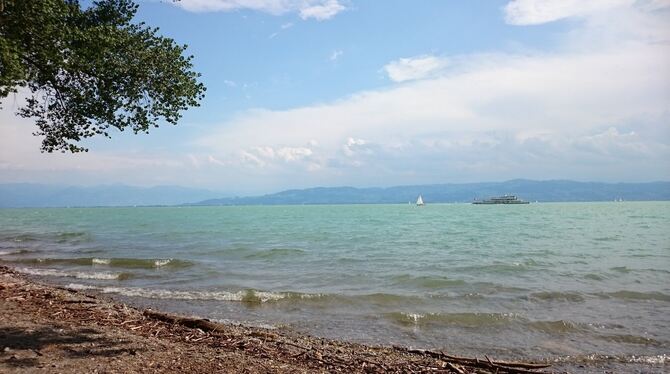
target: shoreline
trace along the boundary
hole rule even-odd
[[[140,309],[87,292],[46,284],[15,271],[10,267],[0,265],[0,371],[21,372],[51,371],[65,373],[92,372],[186,372],[303,373],[321,372],[400,373],[420,372],[445,373],[545,373],[552,369],[548,363],[525,363],[496,361],[487,357],[471,358],[451,356],[443,352],[413,349],[404,347],[374,346],[314,337],[289,331],[279,331],[233,324],[214,323],[209,320],[168,314],[149,309]]]

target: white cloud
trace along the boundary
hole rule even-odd
[[[615,9],[625,9],[629,10],[632,7],[637,7],[645,11],[655,10],[670,6],[670,1],[666,0],[556,0],[515,0],[510,2],[504,7],[505,19],[507,23],[515,25],[534,25],[546,23],[572,17],[585,17]]]
[[[313,153],[311,149],[304,147],[284,147],[277,150],[277,156],[286,162],[298,161],[308,157],[312,155]]]
[[[616,127],[611,127],[601,132],[585,136],[575,140],[573,144],[575,148],[587,152],[595,153],[607,157],[626,156],[635,157],[635,155],[649,155],[652,151],[652,145],[642,139],[633,131],[622,133]],[[664,153],[668,153],[666,148]],[[655,143],[654,146],[659,146]],[[659,149],[656,151],[663,151]]]
[[[22,106],[27,93],[23,92],[5,99],[0,110],[0,183],[19,182],[27,182],[88,185],[92,184],[123,183],[139,185],[178,184],[186,180],[183,176],[191,173],[192,178],[187,178],[193,182],[198,181],[196,175],[204,168],[197,154],[190,152],[179,153],[165,148],[149,150],[144,149],[146,144],[140,147],[131,146],[132,141],[140,141],[141,135],[133,135],[129,133],[113,133],[113,139],[86,140],[82,144],[92,149],[90,152],[73,154],[67,153],[43,153],[39,151],[42,138],[31,135],[37,129],[32,119],[25,119],[15,115],[16,110]],[[115,142],[124,145],[124,151],[102,150]],[[152,136],[157,136],[161,129],[155,129]],[[148,141],[152,140],[149,136],[143,139]],[[120,143],[129,139],[129,143]]]
[[[343,53],[343,51],[341,50],[335,50],[333,51],[332,51],[329,57],[329,60],[332,61],[336,61]]]
[[[391,62],[383,67],[384,70],[392,81],[397,82],[401,82],[426,78],[434,74],[439,72],[448,65],[448,59],[427,55],[423,55],[410,58],[401,58]]]
[[[229,166],[229,164],[225,162],[218,159],[211,155],[210,154],[207,158],[209,163],[214,164],[221,166]]]
[[[336,0],[326,0],[311,4],[300,9],[300,18],[305,19],[313,18],[319,21],[329,19],[341,12],[346,8]]]
[[[196,12],[215,12],[219,11],[224,12],[246,9],[264,12],[275,15],[280,15],[288,13],[298,13],[302,19],[315,19],[319,21],[329,19],[346,9],[338,0],[182,0],[174,3],[174,4],[186,10]],[[290,27],[290,22],[286,27],[282,26],[282,29]]]
[[[289,22],[281,25],[279,30],[269,35],[269,39],[272,39],[276,37],[282,32],[294,26],[295,25],[291,22]]]
[[[296,147],[280,146],[276,147],[268,146],[256,146],[242,149],[228,155],[226,160],[220,160],[210,156],[210,161],[219,165],[228,167],[232,166],[241,167],[249,166],[262,168],[278,166],[278,163],[300,163],[304,161],[308,161],[314,153],[312,149],[308,147]],[[310,165],[305,164],[305,168]]]
[[[187,154],[187,156],[194,168],[199,169],[200,167],[200,162],[196,156],[192,154]]]
[[[214,149],[222,145],[251,149],[259,144],[275,147],[282,144],[305,144],[314,139],[319,145],[308,158],[316,166],[313,180],[320,184],[337,183],[382,184],[515,178],[567,178],[613,180],[670,179],[670,69],[669,24],[665,13],[649,11],[636,5],[616,10],[616,22],[604,22],[604,13],[584,14],[586,21],[569,31],[556,52],[491,53],[456,56],[421,56],[396,60],[383,67],[392,81],[404,83],[379,90],[361,92],[333,102],[278,111],[258,110],[242,113],[222,126],[219,132],[199,141],[199,145]]]
[[[361,151],[368,154],[373,152],[365,146],[369,143],[362,139],[357,139],[349,137],[345,143],[342,148],[345,156],[349,157],[353,157]]]

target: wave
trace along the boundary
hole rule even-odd
[[[599,335],[598,338],[602,340],[618,343],[634,344],[639,345],[649,345],[658,346],[663,345],[658,341],[649,337],[626,334],[616,334],[614,335]]]
[[[210,291],[194,290],[159,289],[135,287],[102,287],[76,284],[72,284],[67,287],[83,289],[90,289],[105,293],[113,293],[125,296],[155,299],[190,300],[217,301],[227,301],[242,302],[248,304],[256,304],[274,302],[293,302],[300,301],[314,303],[332,303],[339,305],[360,302],[382,305],[405,305],[416,297],[387,294],[376,294],[345,296],[346,295],[311,293],[304,293],[287,291],[278,292],[248,289],[234,291],[228,290],[214,290]]]
[[[589,334],[597,339],[619,343],[642,345],[653,345],[660,346],[661,343],[648,337],[623,334],[597,334],[591,324],[582,323],[565,320],[551,320],[547,321],[537,320],[530,320],[520,315],[512,313],[478,313],[474,312],[452,313],[423,313],[393,312],[382,314],[384,318],[398,325],[409,327],[417,327],[429,329],[437,326],[446,327],[458,327],[462,328],[487,329],[498,327],[522,329],[524,331],[532,330],[538,332],[552,335],[581,334]]]
[[[81,279],[100,280],[124,280],[132,278],[133,274],[124,272],[120,273],[100,272],[83,272],[65,271],[54,269],[45,269],[23,268],[17,268],[16,270],[22,273],[31,275],[42,276],[64,277]]]
[[[274,249],[264,250],[258,251],[245,256],[245,258],[252,259],[256,258],[259,259],[271,259],[281,257],[298,256],[304,254],[305,252],[304,250],[291,248],[272,248]]]
[[[193,262],[171,258],[165,259],[148,259],[126,258],[99,258],[86,257],[82,258],[41,258],[19,259],[12,262],[27,264],[48,265],[56,264],[57,265],[70,265],[89,266],[93,265],[113,267],[124,268],[138,268],[143,269],[164,268],[183,268],[191,266]]]
[[[530,294],[530,299],[536,299],[544,301],[554,301],[577,302],[582,302],[586,299],[578,293],[574,292],[546,291],[548,292],[538,292]]]
[[[621,239],[620,238],[619,236],[605,236],[603,237],[599,237],[593,238],[594,241],[605,242],[617,241]]]
[[[585,279],[600,281],[605,280],[608,278],[603,275],[594,273],[588,273],[583,276],[584,280]]]
[[[29,234],[21,234],[17,235],[9,235],[8,237],[4,237],[3,240],[8,240],[16,243],[27,242],[37,241],[39,240],[36,236]]]
[[[430,289],[435,289],[465,285],[465,281],[458,279],[452,279],[440,276],[420,276],[416,277],[406,274],[393,277],[392,279],[396,285],[407,285]]]
[[[55,236],[57,242],[60,243],[74,242],[91,241],[91,235],[87,232],[58,232]]]
[[[396,312],[383,314],[384,318],[401,325],[410,326],[424,326],[433,325],[454,326],[472,328],[506,325],[523,318],[511,313],[430,313],[422,314],[418,313]]]
[[[546,264],[532,259],[520,262],[500,262],[498,261],[491,264],[486,264],[474,265],[455,267],[453,270],[461,272],[472,272],[497,273],[514,273],[523,272],[544,267],[546,266]]]
[[[307,299],[320,297],[322,295],[316,294],[303,294],[291,292],[274,292],[253,290],[251,289],[236,291],[191,291],[177,290],[155,289],[124,287],[98,287],[89,285],[77,284],[68,284],[68,288],[84,290],[94,290],[104,293],[112,293],[130,297],[138,297],[156,299],[189,300],[224,301],[233,301],[251,304],[263,303],[288,299]]]
[[[650,300],[663,301],[670,302],[670,295],[665,294],[660,292],[642,292],[634,291],[623,290],[615,292],[601,293],[596,295],[606,298],[614,298],[626,300]]]
[[[475,286],[478,293],[489,294],[506,293],[504,292],[513,293],[524,293],[528,292],[528,289],[512,286],[507,286],[495,283],[489,282],[476,282],[471,285]]]
[[[571,333],[586,332],[591,329],[588,325],[577,323],[571,321],[559,320],[554,321],[533,321],[527,322],[527,326],[532,329],[538,331],[553,334],[562,334]]]
[[[369,303],[380,305],[399,305],[405,305],[409,303],[413,303],[417,302],[421,300],[421,298],[417,296],[408,296],[395,294],[383,293],[374,293],[372,294],[359,295],[347,296],[341,296],[329,295],[332,297],[345,298],[353,300],[363,300],[366,304]]]
[[[0,250],[0,256],[13,255],[22,254],[33,253],[34,251],[26,249],[20,249],[16,250]]]
[[[558,357],[552,360],[557,363],[566,362],[574,362],[579,363],[579,362],[592,364],[593,363],[605,363],[609,362],[628,363],[637,363],[655,365],[664,365],[670,362],[670,355],[666,354],[654,355],[613,355],[592,354],[588,355],[582,355]]]

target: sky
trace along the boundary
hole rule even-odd
[[[182,0],[178,2],[142,0],[137,17],[187,47],[208,91],[200,107],[188,109],[177,126],[164,125],[147,135],[111,132],[112,139],[98,138],[83,142],[91,150],[84,154],[40,153],[34,122],[14,116],[25,95],[21,92],[5,99],[0,112],[0,183],[19,182],[89,185],[117,183],[142,186],[175,185],[212,189],[227,194],[255,194],[318,186],[381,186],[510,180],[515,178],[618,182],[670,181],[670,0],[422,0]]]

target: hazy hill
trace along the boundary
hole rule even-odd
[[[0,207],[59,207],[110,206],[159,205],[176,205],[220,196],[220,193],[205,190],[171,186],[162,186],[147,188],[118,185],[107,185],[88,187],[62,186],[21,183],[14,184],[0,184]]]
[[[480,199],[509,193],[518,195],[522,199],[530,201],[611,201],[615,199],[634,200],[670,200],[670,182],[632,183],[611,183],[579,182],[563,180],[548,181],[513,180],[504,182],[402,186],[382,188],[324,187],[295,190],[289,190],[261,196],[211,199],[189,205],[269,205],[292,204],[337,204],[360,203],[368,204],[383,203],[401,203],[414,202],[420,193],[426,203],[451,202],[469,202],[476,198]]]
[[[88,187],[46,185],[22,183],[16,184],[0,184],[0,208],[15,207],[57,207],[171,205],[270,205],[293,204],[339,204],[360,203],[365,204],[414,202],[421,193],[426,203],[451,202],[469,202],[476,198],[480,199],[508,193],[517,194],[521,199],[533,201],[609,201],[620,198],[628,201],[637,200],[670,200],[670,182],[634,183],[597,183],[593,182],[512,180],[504,182],[403,186],[380,188],[325,187],[289,190],[261,196],[222,198],[220,193],[207,190],[172,186],[161,186],[148,188],[119,185],[108,185]]]

